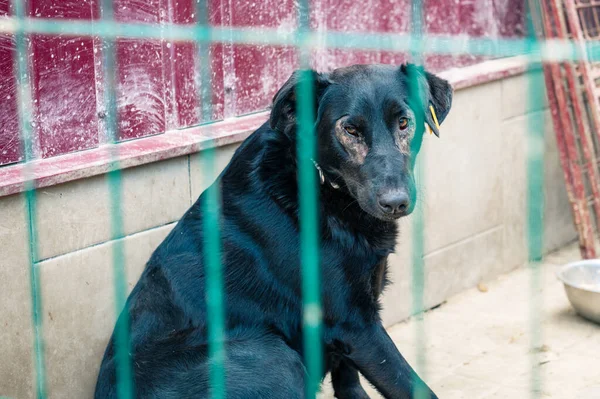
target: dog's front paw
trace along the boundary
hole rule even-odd
[[[349,387],[342,389],[338,392],[336,391],[334,396],[338,399],[371,399],[364,390],[361,385],[354,385],[356,386]]]

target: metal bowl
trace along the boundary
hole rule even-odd
[[[578,314],[590,320],[600,324],[600,259],[591,259],[570,263],[562,267],[557,273],[557,277],[563,282],[568,299]]]

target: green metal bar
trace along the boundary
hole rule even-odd
[[[412,222],[412,226],[413,230],[412,235],[412,285],[411,289],[412,297],[412,314],[414,315],[415,339],[414,343],[416,350],[416,368],[419,373],[421,378],[426,379],[427,368],[426,339],[426,329],[423,315],[424,311],[425,270],[424,253],[424,209],[419,209],[413,213]],[[424,165],[425,163],[423,154],[417,159],[414,171],[415,181],[418,187],[422,187],[425,183]],[[428,393],[423,385],[421,380],[417,380],[414,394],[415,398],[428,398]]]
[[[540,351],[542,344],[542,328],[541,317],[543,309],[541,290],[542,286],[541,262],[543,255],[544,185],[545,118],[542,111],[528,115],[527,135],[526,139],[527,149],[526,171],[527,175],[526,209],[527,215],[527,237],[530,274],[530,291],[529,312],[531,341],[530,346],[531,377],[530,382],[531,399],[542,397],[542,377],[540,367]],[[539,104],[543,101],[544,89],[544,82],[542,74],[531,72],[528,81],[528,101],[531,109],[537,109]],[[535,15],[541,22],[541,12],[538,1],[528,1],[527,26],[527,33],[532,45],[538,40],[533,19]],[[540,70],[541,55],[531,50],[529,61],[532,70]]]
[[[319,32],[306,32],[302,39],[302,46],[316,49],[324,46],[338,49],[373,50],[400,52],[413,52],[417,51],[430,54],[451,55],[465,54],[494,57],[506,57],[539,53],[544,61],[582,60],[600,63],[600,43],[596,41],[587,41],[583,43],[571,40],[561,40],[557,39],[540,41],[529,38],[500,38],[470,37],[462,35],[424,35],[418,45],[411,39],[411,35],[392,33],[374,33],[329,31],[325,33]],[[96,36],[113,39],[118,37],[129,38],[161,39],[173,41],[219,42],[223,43],[292,46],[300,47],[299,36],[290,34],[283,34],[276,28],[237,28],[174,24],[164,24],[165,31],[157,30],[155,25],[96,21],[60,20],[37,18],[25,18],[21,25],[14,17],[2,17],[0,21],[0,33],[14,33],[18,29],[25,33],[78,36]],[[580,45],[584,51],[577,50]]]
[[[206,299],[208,326],[209,377],[211,397],[215,399],[221,399],[226,397],[226,379],[224,363],[226,358],[225,343],[225,319],[222,268],[220,252],[220,184],[211,184],[202,195],[203,200],[202,205],[204,267],[206,271]],[[209,25],[208,17],[209,13],[207,0],[196,1],[197,26],[199,53],[200,92],[201,110],[200,121],[212,119],[212,102],[211,69],[209,43],[212,39],[210,29],[204,29]],[[211,182],[215,177],[215,146],[210,146],[202,154],[205,160],[203,173]]]
[[[413,313],[415,318],[415,344],[417,356],[416,361],[416,368],[424,379],[426,372],[426,330],[423,316],[425,280],[424,267],[424,209],[420,206],[417,211],[413,213],[412,220],[413,227],[412,236],[412,285],[411,289]],[[411,62],[417,65],[423,65],[423,15],[422,0],[411,0]],[[425,153],[418,157],[423,137],[423,122],[419,121],[414,139],[418,144],[412,146],[411,156],[414,163],[414,175],[416,187],[423,187],[425,183],[425,176],[423,169]],[[422,104],[420,93],[422,89],[419,84],[420,79],[416,76],[409,75],[409,87],[410,103],[418,109],[426,109],[429,104]],[[422,381],[415,376],[414,397],[420,399],[428,398],[428,392]]]
[[[310,30],[309,21],[310,16],[308,0],[302,0],[299,4],[299,27],[296,35],[300,45],[300,62],[302,71],[297,86],[297,116],[298,120],[297,133],[297,146],[300,229],[300,245],[303,306],[303,353],[308,374],[305,387],[305,395],[307,399],[315,398],[320,386],[322,371],[322,358],[323,354],[321,338],[321,322],[322,316],[320,298],[319,228],[318,215],[318,196],[316,174],[312,160],[317,158],[317,140],[314,122],[315,118],[314,111],[314,82],[310,67],[310,50],[306,45],[305,41]]]
[[[113,286],[115,302],[115,313],[118,317],[115,327],[114,334],[117,386],[117,393],[119,398],[129,399],[134,397],[134,385],[130,351],[129,313],[126,304],[127,294],[126,271],[126,262],[124,252],[124,239],[122,208],[122,177],[118,161],[119,146],[114,145],[109,147],[111,162],[110,172],[106,175],[109,186],[109,200],[111,219],[112,256],[113,270]],[[116,87],[115,74],[116,76],[115,45],[113,38],[104,37],[103,42],[103,55],[105,87],[104,99],[106,110],[105,126],[109,143],[114,144],[118,142],[118,110],[115,91]],[[112,22],[114,17],[112,0],[103,0],[101,4],[101,16],[103,22]]]
[[[36,397],[41,398],[46,398],[46,379],[42,316],[42,299],[40,291],[40,283],[39,270],[37,265],[38,259],[37,204],[37,194],[34,182],[27,178],[25,190],[25,211],[29,246],[28,247],[29,257],[31,308],[34,339],[34,359],[36,379],[35,383]],[[18,110],[20,117],[20,126],[21,140],[26,168],[23,174],[32,176],[33,172],[29,163],[34,157],[34,141],[32,133],[31,96],[30,82],[28,71],[28,50],[23,23],[25,16],[24,1],[14,0],[12,4],[17,23],[17,28],[15,32],[17,84],[18,88]]]

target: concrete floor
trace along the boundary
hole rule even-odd
[[[529,315],[530,307],[530,270],[521,268],[486,284],[457,295],[438,308],[427,312],[424,317],[426,336],[426,369],[419,372],[441,399],[529,398],[532,355],[530,351]],[[577,316],[570,306],[561,283],[557,280],[554,273],[557,266],[580,258],[577,247],[571,246],[547,257],[542,268],[542,344],[538,353],[541,375],[541,397],[566,399],[575,398],[600,399],[600,327]],[[412,365],[417,364],[413,340],[417,330],[415,319],[411,319],[392,327],[389,331],[397,346]],[[329,381],[324,384],[322,398],[332,398]],[[369,387],[368,393],[374,398],[381,397]]]

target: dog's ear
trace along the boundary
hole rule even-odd
[[[293,73],[287,81],[274,96],[270,117],[270,127],[275,130],[286,132],[286,126],[296,123],[296,105],[298,85],[301,79],[310,79],[313,85],[314,107],[314,115],[316,115],[320,98],[327,87],[330,83],[326,75],[318,73],[312,70],[306,71],[298,70]]]
[[[431,105],[435,112],[435,117],[437,117],[437,121],[440,125],[449,113],[451,107],[453,95],[453,89],[449,82],[433,74],[426,71],[421,67],[418,67],[412,64],[407,64],[401,66],[401,72],[407,77],[409,81],[417,82],[419,92],[415,99],[419,100],[411,102],[420,104],[416,105],[423,108],[425,122],[439,138],[439,129],[430,108]],[[411,86],[409,82],[409,93]]]

